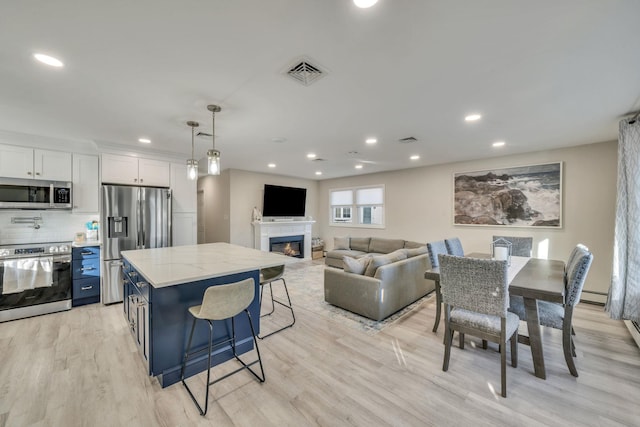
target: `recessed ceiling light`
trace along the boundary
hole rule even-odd
[[[375,138],[368,138],[364,141],[368,144],[373,144],[377,143],[377,139]]]
[[[316,170],[315,175],[322,175],[322,172],[321,171],[317,171]]]
[[[479,120],[482,116],[479,114],[470,114],[465,117],[465,121],[475,121]]]
[[[33,55],[35,59],[45,64],[55,67],[62,67],[65,65],[60,60],[51,56],[39,53],[36,53]]]
[[[271,138],[271,141],[275,143],[282,143],[286,142],[286,138],[282,137],[275,137]]]
[[[353,0],[354,3],[357,7],[362,8],[368,8],[376,4],[378,0]]]
[[[275,168],[276,166],[276,164],[274,163],[269,163],[268,166],[270,168]]]
[[[418,155],[412,155],[411,157],[410,155],[410,160],[416,160],[420,159],[420,156]]]
[[[137,140],[141,143],[145,143],[147,144],[151,143],[151,140],[147,138],[140,138]]]
[[[363,165],[361,164],[357,164],[356,166],[355,164],[355,169],[362,169],[363,167]]]
[[[505,145],[505,142],[503,141],[497,141],[492,144],[493,147],[501,147]]]
[[[307,156],[307,158],[312,159],[316,157],[316,154],[314,153],[308,153]]]

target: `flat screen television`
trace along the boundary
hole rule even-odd
[[[306,192],[306,188],[300,188],[280,186],[265,184],[264,188],[263,209],[262,213],[264,217],[305,217]]]

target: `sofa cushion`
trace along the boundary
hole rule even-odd
[[[372,277],[374,276],[378,268],[382,266],[406,259],[407,257],[406,253],[402,250],[398,250],[384,255],[373,256],[366,269],[364,275]]]
[[[350,242],[350,248],[352,249],[361,251],[365,252],[369,252],[370,240],[372,239],[369,237],[364,238],[362,237],[351,237]]]
[[[346,256],[343,259],[343,268],[345,272],[354,274],[363,275],[371,260],[371,257],[365,256],[357,259]]]
[[[411,249],[418,248],[424,246],[426,246],[426,243],[423,243],[411,241],[405,241],[404,246],[404,248]]]
[[[369,246],[369,252],[375,252],[387,254],[396,250],[404,247],[405,240],[393,239],[378,238],[372,237]]]
[[[421,246],[419,247],[407,249],[407,248],[404,249],[407,255],[407,258],[409,258],[420,255],[429,253],[428,252],[428,250],[427,246]]]
[[[334,237],[334,250],[346,249],[346,250],[350,249],[350,246],[349,237]]]
[[[363,257],[361,256],[369,255],[365,252],[352,250],[339,249],[337,250],[332,250],[327,252],[327,257],[330,258],[337,258],[341,260],[344,256],[348,256],[354,258]]]

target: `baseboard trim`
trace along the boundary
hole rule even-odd
[[[624,322],[629,330],[638,347],[640,347],[640,324],[634,321],[626,320]]]

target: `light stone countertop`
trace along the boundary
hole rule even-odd
[[[80,247],[97,246],[101,246],[101,241],[97,240],[85,240],[81,242],[73,241],[72,246],[73,247]]]
[[[295,263],[301,261],[300,259],[226,243],[210,243],[205,244],[149,249],[122,251],[122,257],[131,263],[134,268],[148,280],[153,287],[159,288],[238,273],[285,264]]]

